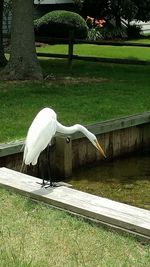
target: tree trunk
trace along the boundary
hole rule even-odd
[[[11,50],[10,59],[7,65],[2,72],[2,78],[10,80],[43,79],[41,68],[38,61],[36,53],[34,35],[33,12],[33,0],[12,0],[12,16],[11,39]]]
[[[112,9],[115,20],[116,27],[121,28],[121,0],[114,0],[116,1],[112,1]]]
[[[4,67],[7,63],[7,62],[6,58],[4,54],[3,39],[3,12],[4,0],[0,0],[0,67]]]
[[[121,19],[120,14],[116,14],[115,16],[116,26],[117,27],[121,28]]]

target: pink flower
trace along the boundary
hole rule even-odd
[[[87,16],[86,19],[86,21],[88,24],[89,25],[92,27],[103,27],[103,24],[107,22],[103,19],[94,19],[93,17]]]
[[[94,18],[89,16],[87,16],[86,21],[89,20],[92,22],[94,21]]]
[[[106,21],[102,19],[98,19],[100,20],[96,19],[95,21],[95,25],[99,27],[103,27],[103,25]]]

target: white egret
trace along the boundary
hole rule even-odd
[[[44,108],[37,114],[29,128],[26,139],[25,144],[23,158],[23,165],[36,165],[40,154],[51,142],[52,138],[57,134],[58,135],[69,135],[74,133],[78,131],[83,133],[100,152],[104,157],[106,157],[104,152],[99,143],[95,135],[88,130],[83,126],[79,124],[76,124],[72,126],[68,127],[65,126],[58,122],[56,113],[50,108]],[[50,181],[50,185],[52,185],[51,180]],[[43,185],[44,183],[44,178],[43,180]]]

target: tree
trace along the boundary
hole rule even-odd
[[[7,61],[4,53],[3,40],[3,14],[4,0],[0,0],[0,67],[4,67],[7,63]]]
[[[150,20],[150,0],[143,0],[145,1],[137,0],[110,0],[109,2],[108,0],[110,12],[113,18],[113,15],[116,21],[116,26],[120,26],[121,24],[121,18],[124,18],[130,22],[131,21],[135,19],[143,21],[147,21]]]
[[[123,9],[122,18],[123,18],[128,21],[128,23],[129,25],[131,21],[136,18],[137,12],[138,12],[138,8],[134,2],[134,1],[129,0],[125,0],[124,2],[123,0],[122,9]]]
[[[2,78],[13,80],[17,80],[22,79],[20,80],[31,79],[42,79],[42,73],[41,68],[38,61],[36,53],[34,35],[33,12],[33,0],[12,0],[12,15],[11,38],[11,50],[10,59],[8,63],[4,69],[1,74]]]
[[[121,23],[121,19],[123,18],[129,21],[134,20],[137,13],[137,9],[138,9],[133,0],[108,0],[107,2],[107,6],[106,10],[107,16],[109,19],[114,19],[115,23],[115,26],[121,28],[122,24]]]
[[[134,19],[145,21],[146,21],[150,20],[150,0],[143,0],[145,1],[137,0],[87,0],[74,0],[74,2],[80,4],[80,7],[82,4],[82,12],[84,16],[84,17],[89,16],[96,17],[94,18],[99,18],[106,17],[108,20],[113,18],[115,21],[117,27],[121,27],[121,18],[124,18],[130,21]]]
[[[136,19],[138,20],[145,21],[145,22],[150,20],[150,0],[143,0],[145,1],[137,0],[133,0],[133,1],[138,8],[138,11],[136,15]]]
[[[122,26],[121,19],[123,18],[129,21],[134,20],[138,9],[133,0],[109,0],[108,3],[107,13],[109,16],[111,18],[115,20],[115,26],[121,28]]]
[[[81,10],[82,7],[82,13],[84,17],[89,16],[91,16],[95,18],[99,18],[102,17],[106,15],[106,12],[108,4],[108,0],[98,0],[100,1],[94,0],[83,0],[85,1],[79,0],[74,0],[75,4],[79,6]]]
[[[5,23],[6,29],[6,33],[8,33],[9,35],[10,31],[10,26],[9,28],[10,24],[9,26],[10,23],[9,19],[12,15],[12,0],[4,0],[4,5],[3,16],[3,20]]]

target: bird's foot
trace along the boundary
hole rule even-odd
[[[43,181],[42,186],[42,187],[48,189],[46,188],[53,187],[57,187],[60,185],[58,183],[54,182],[47,180],[49,181],[44,182],[46,181]]]

